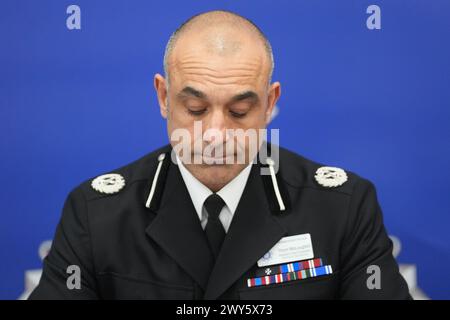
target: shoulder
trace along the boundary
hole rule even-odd
[[[113,170],[101,173],[94,177],[89,178],[73,189],[71,193],[83,194],[86,201],[89,201],[101,198],[117,197],[125,194],[137,183],[146,183],[152,178],[158,164],[158,157],[162,154],[170,151],[170,146],[166,145],[128,164]]]
[[[357,189],[373,187],[372,182],[345,168],[338,167],[332,164],[325,164],[314,161],[287,149],[279,147],[280,175],[284,182],[289,186],[296,189],[304,188],[308,188],[323,192],[338,193],[351,196]]]

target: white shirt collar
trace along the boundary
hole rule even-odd
[[[252,162],[247,167],[242,170],[237,176],[221,189],[217,193],[224,201],[232,215],[234,215],[245,187],[252,167]],[[177,162],[183,179],[189,192],[192,201],[200,220],[202,220],[202,209],[205,201],[213,192],[190,173],[184,165],[177,155]]]

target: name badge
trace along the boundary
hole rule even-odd
[[[261,267],[277,264],[288,263],[286,262],[297,261],[312,259],[314,256],[310,233],[306,233],[306,234],[284,237],[268,252],[264,256],[258,260],[257,265]]]

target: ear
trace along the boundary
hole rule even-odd
[[[275,82],[270,85],[268,93],[268,108],[267,108],[265,116],[266,124],[267,126],[269,124],[271,120],[271,116],[275,106],[281,94],[281,85],[279,82]]]
[[[160,112],[162,116],[162,117],[166,119],[168,114],[167,103],[167,82],[165,78],[161,75],[159,74],[155,74],[154,79],[154,87],[156,91],[157,96],[160,108]]]

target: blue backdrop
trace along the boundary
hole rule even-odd
[[[52,238],[65,197],[72,188],[86,179],[121,166],[166,143],[165,122],[160,117],[152,83],[154,72],[162,72],[163,47],[172,31],[184,20],[194,14],[211,9],[226,9],[235,11],[255,21],[266,33],[273,45],[276,63],[274,79],[281,81],[283,94],[279,104],[280,112],[270,127],[279,128],[281,144],[311,159],[351,170],[373,181],[376,185],[389,233],[399,237],[404,245],[398,261],[417,265],[419,285],[431,298],[450,298],[450,247],[448,231],[450,224],[450,40],[450,2],[446,0],[370,1],[279,0],[235,1],[93,1],[46,1],[2,0],[0,4],[0,259],[0,298],[16,298],[22,293],[24,270],[41,267],[37,251],[41,241]],[[76,3],[81,9],[81,30],[70,30],[66,27],[67,7]],[[366,9],[371,3],[381,7],[381,30],[368,30]]]

